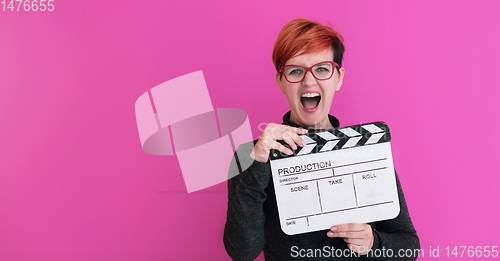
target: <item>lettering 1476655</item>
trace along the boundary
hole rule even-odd
[[[54,5],[54,0],[2,0],[2,10],[5,11],[43,11],[54,11],[55,6]]]

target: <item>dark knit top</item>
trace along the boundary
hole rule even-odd
[[[374,242],[370,254],[364,256],[348,251],[341,251],[336,249],[347,249],[347,245],[342,238],[333,238],[327,237],[328,230],[318,231],[295,235],[287,235],[281,230],[276,199],[269,161],[265,163],[253,161],[249,167],[239,175],[228,180],[228,208],[223,240],[227,252],[233,260],[254,260],[264,250],[265,260],[294,260],[298,259],[313,260],[416,260],[420,246],[419,240],[411,220],[398,176],[396,173],[397,190],[399,195],[400,211],[399,215],[394,219],[369,223],[373,230]],[[283,124],[296,127],[301,127],[290,120],[290,111],[283,118]],[[339,120],[333,116],[329,115],[329,120],[334,128],[339,128]],[[240,153],[240,162],[250,159],[242,157]],[[411,251],[411,257],[397,257],[401,255],[409,255]]]

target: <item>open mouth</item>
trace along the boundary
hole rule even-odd
[[[319,93],[305,93],[301,96],[300,100],[303,108],[308,109],[314,109],[318,106],[321,99],[321,97]]]

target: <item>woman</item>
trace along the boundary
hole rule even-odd
[[[308,249],[350,249],[356,253],[348,255],[345,251],[343,256],[320,255],[324,258],[336,260],[365,259],[375,259],[373,250],[386,250],[391,249],[393,254],[397,256],[399,250],[419,249],[419,240],[410,218],[399,180],[396,174],[400,206],[400,213],[395,219],[365,224],[347,224],[333,226],[329,231],[320,231],[290,236],[281,231],[269,161],[270,150],[275,149],[290,155],[292,151],[276,141],[282,140],[294,149],[305,144],[299,136],[308,132],[308,129],[325,130],[339,127],[339,121],[329,113],[335,92],[341,89],[345,71],[342,65],[344,49],[342,36],[330,28],[313,21],[301,18],[290,21],[281,31],[275,43],[273,53],[273,62],[276,68],[276,82],[287,98],[290,109],[283,117],[283,124],[269,123],[256,143],[249,157],[254,161],[244,172],[228,181],[229,200],[226,225],[224,232],[224,244],[229,255],[236,260],[254,260],[263,250],[266,260],[286,260],[298,257],[307,257]],[[387,260],[387,256],[383,257],[379,255],[378,259]]]

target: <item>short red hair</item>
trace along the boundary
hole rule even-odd
[[[332,60],[342,67],[343,54],[345,50],[342,36],[331,28],[323,25],[318,22],[304,18],[297,18],[287,23],[280,32],[274,45],[272,59],[278,73],[289,59],[295,56],[299,51],[304,50],[303,54],[325,50],[331,47],[334,54]]]

